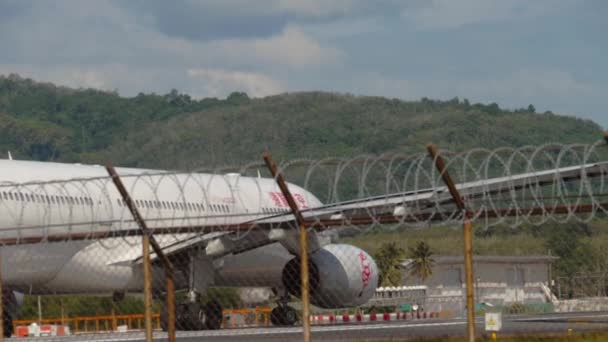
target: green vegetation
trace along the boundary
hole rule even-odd
[[[514,228],[504,225],[500,225],[485,229],[480,222],[473,225],[475,229],[473,239],[474,253],[480,255],[552,255],[559,258],[552,265],[553,278],[593,275],[605,277],[608,272],[608,252],[604,249],[608,242],[608,221],[604,218],[597,218],[586,224],[580,223],[548,223],[538,226],[520,225]],[[414,251],[419,248],[420,241],[424,241],[436,255],[463,255],[462,231],[460,226],[432,226],[418,229],[406,228],[398,228],[391,231],[377,230],[351,237],[342,238],[341,242],[352,244],[360,247],[375,255],[381,255],[389,243],[392,249]],[[593,294],[597,290],[594,284],[590,284],[589,294]],[[565,296],[572,295],[565,292]]]
[[[426,143],[433,142],[444,148],[458,151],[475,147],[519,146],[557,141],[564,143],[596,141],[601,135],[601,128],[591,121],[547,113],[536,114],[533,106],[512,111],[501,108],[496,104],[470,104],[467,99],[406,101],[392,99],[320,92],[294,93],[251,99],[245,93],[234,93],[224,100],[209,98],[198,100],[174,90],[165,95],[141,94],[127,99],[115,93],[89,89],[71,89],[10,75],[0,77],[0,151],[11,150],[16,158],[100,163],[110,160],[117,165],[162,168],[182,168],[243,163],[259,159],[262,152],[269,149],[277,159],[286,158],[338,156],[345,157],[367,153],[400,152],[421,152]]]
[[[412,260],[412,268],[410,272],[410,275],[417,278],[422,282],[429,278],[433,273],[433,267],[435,263],[434,259],[432,257],[433,253],[429,245],[424,241],[418,241],[415,247],[410,247],[408,251],[407,257]]]
[[[401,277],[400,264],[403,260],[405,255],[405,250],[397,245],[395,242],[387,242],[382,244],[374,254],[373,256],[379,270],[379,286],[398,286],[401,281]]]
[[[292,93],[253,99],[242,93],[233,93],[225,99],[208,98],[197,100],[175,90],[163,95],[141,93],[134,97],[121,97],[117,93],[90,89],[72,89],[34,81],[14,74],[0,77],[0,154],[10,150],[16,159],[93,163],[112,161],[115,165],[173,169],[246,163],[260,158],[262,151],[271,150],[276,160],[305,157],[322,158],[328,156],[348,157],[362,154],[391,152],[420,153],[426,143],[433,142],[444,148],[456,151],[478,147],[538,145],[556,141],[563,143],[587,143],[596,141],[601,135],[601,128],[592,121],[548,113],[538,114],[533,105],[514,110],[501,109],[497,104],[471,104],[467,99],[405,101],[393,99],[321,92]],[[550,223],[540,230],[532,227],[477,229],[474,245],[476,253],[518,255],[551,253],[562,257],[555,265],[555,274],[567,276],[577,271],[608,271],[608,255],[603,248],[608,242],[606,223],[595,221],[575,231],[563,228],[554,229]],[[406,252],[413,241],[425,241],[435,254],[461,254],[462,239],[459,227],[446,226],[376,232],[344,239],[373,253],[387,270],[383,284],[393,284],[396,277],[389,272],[397,259],[383,258],[379,248],[383,243],[392,243],[390,248]],[[78,315],[108,313],[112,306],[106,299],[74,303],[79,297],[63,298],[64,313]],[[61,307],[59,299],[45,298],[45,316],[57,315]],[[36,317],[36,304],[29,298],[22,317]],[[238,298],[232,293],[229,302],[236,305]],[[128,304],[140,311],[139,302]]]

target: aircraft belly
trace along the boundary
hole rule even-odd
[[[52,280],[47,283],[45,287],[50,291],[58,293],[88,293],[122,291],[141,291],[143,287],[143,278],[141,267],[134,267],[130,264],[113,264],[113,259],[123,254],[138,249],[138,245],[133,246],[125,239],[107,239],[102,242],[95,242],[77,253],[66,263]]]
[[[215,286],[221,286],[250,287],[282,287],[282,272],[286,263],[293,258],[280,244],[276,243],[234,255],[225,256],[219,263],[220,267],[216,268]]]
[[[93,242],[87,241],[71,241],[73,242],[59,243],[29,244],[4,246],[0,248],[0,253],[2,260],[2,277],[3,285],[24,287],[39,286],[53,279],[69,260],[80,250]]]

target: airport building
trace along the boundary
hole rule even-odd
[[[544,305],[551,302],[552,297],[549,288],[551,273],[551,263],[558,258],[550,256],[474,256],[474,284],[475,296],[477,305],[488,305],[500,307],[518,305]],[[384,306],[391,305],[406,307],[416,304],[431,312],[450,311],[457,315],[464,312],[466,300],[464,261],[462,256],[435,256],[432,276],[423,282],[419,279],[410,275],[413,264],[412,260],[406,260],[401,264],[403,276],[401,286],[384,288],[379,288],[374,297],[367,305]]]

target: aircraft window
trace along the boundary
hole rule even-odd
[[[119,207],[122,206],[122,201],[121,203],[120,199],[117,199],[117,202]]]
[[[4,199],[7,200],[8,200],[8,196],[6,192],[3,192]]]
[[[189,201],[187,204],[189,210],[192,211],[195,209],[193,208],[191,203]]]

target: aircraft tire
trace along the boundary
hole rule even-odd
[[[295,309],[289,306],[277,306],[271,311],[270,318],[271,323],[276,326],[292,326],[296,324],[298,320],[298,316]]]
[[[217,300],[213,300],[208,302],[205,306],[205,327],[210,330],[217,330],[221,328],[223,317],[223,312],[221,304]]]
[[[3,314],[3,335],[8,338],[12,336],[14,332],[13,329],[13,323],[11,315],[4,311]]]

